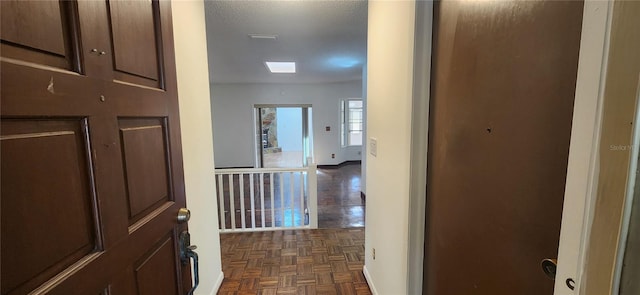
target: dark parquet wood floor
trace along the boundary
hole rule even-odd
[[[217,294],[371,294],[362,272],[364,261],[364,228],[297,230],[221,234],[222,265],[225,278]]]
[[[361,165],[358,163],[350,163],[337,167],[339,168],[318,169],[318,224],[319,228],[340,228],[361,227],[365,227],[365,203],[361,196]]]

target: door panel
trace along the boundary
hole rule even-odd
[[[544,276],[539,263],[545,258],[555,258],[557,254],[573,107],[582,16],[582,1],[441,1],[435,5],[431,109],[430,119],[427,217],[424,290],[431,295],[446,294],[553,294],[553,281]]]
[[[158,294],[154,288],[159,287],[171,294],[183,294],[190,282],[189,265],[183,265],[178,257],[176,233],[186,230],[186,224],[176,224],[177,209],[186,206],[184,190],[170,1],[145,1],[134,7],[125,7],[129,1],[88,1],[74,2],[18,1],[3,5],[2,44],[62,58],[76,60],[73,64],[82,65],[83,71],[70,71],[53,67],[45,61],[14,56],[3,48],[0,59],[0,97],[2,170],[0,187],[2,240],[2,294]],[[43,37],[34,37],[17,46],[12,33],[25,23],[25,28],[39,28],[46,21],[38,19],[39,13],[27,14],[18,22],[8,22],[5,29],[5,5],[14,11],[51,10],[51,5],[58,5],[64,47],[69,40],[64,29],[67,24],[78,23],[78,44],[84,49],[61,56],[59,46]],[[126,60],[124,67],[117,70],[129,76],[121,79],[115,76],[114,64],[115,56],[138,50],[153,48],[153,63],[146,59]],[[110,12],[117,14],[119,40],[135,40],[125,46],[112,44]],[[142,38],[138,32],[149,33],[148,26],[135,17],[151,20],[152,38]],[[143,72],[154,64],[156,76],[150,79],[139,75],[153,75]],[[132,80],[128,77],[154,82],[152,86]],[[151,286],[149,278],[162,279]],[[54,47],[45,47],[36,49],[39,43]],[[112,47],[119,48],[113,56]],[[49,20],[48,26],[57,23]]]
[[[0,138],[2,157],[2,196],[20,196],[18,197],[2,197],[2,295],[23,284],[35,287],[91,252],[96,251],[98,246],[94,210],[95,200],[89,156],[86,119],[72,120],[2,120],[2,134]],[[21,226],[9,226],[17,222]]]
[[[136,290],[134,270],[133,269],[133,265],[131,265],[115,277],[111,282],[107,289],[109,293],[104,295],[127,294],[135,294]]]
[[[168,182],[168,172],[170,168],[167,161],[168,157],[165,146],[167,139],[163,120],[152,120],[120,119],[120,130],[125,172],[127,184],[127,193],[129,208],[129,224],[133,223],[163,204],[170,201]]]
[[[174,258],[175,250],[172,235],[160,244],[158,248],[154,248],[135,266],[135,280],[139,295],[171,295],[179,293],[177,283],[174,279],[176,275],[174,265]],[[167,271],[160,273],[156,272],[159,268]]]
[[[2,31],[3,39],[7,41],[58,55],[65,56],[64,30],[61,15],[61,10],[60,3],[56,1],[46,1],[41,4],[31,3],[17,5],[18,0],[2,1]],[[31,17],[37,18],[37,22],[23,21]]]
[[[144,0],[137,0],[133,1],[109,1],[111,30],[113,42],[114,68],[115,79],[127,82],[154,87],[162,87],[160,83],[158,52],[161,41],[156,34],[160,32],[159,21],[156,17],[158,7],[150,1]]]
[[[46,1],[28,1],[9,0],[0,2],[2,41],[3,56],[19,59],[71,70],[73,66],[73,40],[77,39],[73,11],[74,3],[70,2]]]

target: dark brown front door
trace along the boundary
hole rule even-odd
[[[583,3],[578,1],[442,1],[436,3],[433,46],[432,92],[430,114],[429,154],[424,293],[431,295],[470,294],[513,295],[552,295],[554,282],[543,274],[540,263],[544,258],[556,258],[558,246],[570,137],[580,38]]]
[[[185,206],[170,3],[166,1],[133,0],[123,1],[52,1],[1,1],[1,194],[1,294],[49,293],[54,294],[130,294],[169,295],[181,294],[190,287],[189,266],[179,262],[177,241],[179,232],[187,227],[175,223],[178,209]]]

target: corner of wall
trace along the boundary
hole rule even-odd
[[[410,192],[411,146],[412,142],[411,131],[413,90],[414,42],[416,1],[369,1],[368,30],[367,99],[367,144],[372,137],[377,139],[377,151],[375,156],[369,151],[366,155],[366,190],[367,194],[365,240],[365,267],[369,284],[374,286],[378,294],[408,294],[409,232]],[[377,257],[373,259],[373,248]]]
[[[370,276],[370,275],[367,269],[367,268],[366,264],[363,268],[363,273],[371,291],[373,295],[377,295],[380,293],[378,293],[374,283]]]
[[[367,64],[365,63],[362,70],[362,91],[363,109],[363,113],[365,114],[363,122],[364,129],[363,134],[361,154],[361,192],[366,196],[366,179],[367,181],[366,172],[367,162],[366,160],[368,139],[367,128],[367,120],[366,116],[367,112]]]
[[[209,294],[209,295],[213,295],[217,294],[221,286],[224,279],[224,273],[222,272],[221,271],[213,286],[213,288]]]
[[[179,108],[181,120],[181,133],[183,154],[184,182],[187,199],[187,205],[191,211],[191,219],[189,225],[193,243],[197,245],[200,253],[200,274],[203,278],[197,292],[201,294],[208,294],[215,291],[218,287],[212,278],[223,278],[221,263],[220,242],[218,231],[218,223],[215,185],[212,181],[214,170],[213,141],[212,136],[210,98],[209,93],[204,6],[203,0],[195,1],[176,1],[172,3],[172,11]]]

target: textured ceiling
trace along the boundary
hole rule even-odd
[[[347,81],[361,79],[363,65],[366,61],[367,1],[322,1],[298,0],[296,1],[205,1],[210,75],[211,82],[218,83],[317,83]],[[297,74],[271,74],[265,66],[264,61],[295,61],[297,65]],[[248,34],[278,34],[277,40],[253,39],[249,38]]]

